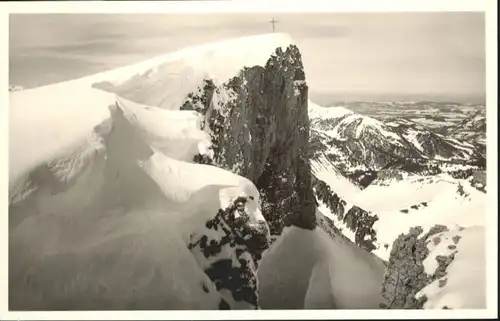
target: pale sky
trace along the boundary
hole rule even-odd
[[[72,79],[136,62],[184,47],[223,39],[272,32],[269,21],[273,16],[277,21],[277,32],[289,33],[302,51],[311,98],[320,103],[326,103],[330,100],[355,100],[442,99],[455,101],[485,99],[485,28],[484,13],[450,12],[431,13],[330,13],[270,14],[165,14],[121,15],[116,14],[10,15],[10,83],[30,87]]]

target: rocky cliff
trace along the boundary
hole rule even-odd
[[[253,66],[244,68],[238,75],[218,87],[209,78],[194,92],[189,94],[181,108],[197,110],[203,118],[203,129],[211,134],[212,142],[212,152],[199,156],[194,160],[228,169],[253,181],[261,193],[263,214],[267,220],[272,234],[279,234],[284,226],[293,225],[312,230],[316,225],[314,196],[312,189],[310,165],[308,155],[309,127],[308,108],[308,92],[300,52],[296,46],[291,45],[284,51],[279,47],[264,66]]]
[[[427,299],[426,297],[417,295],[424,287],[446,275],[446,268],[454,260],[455,252],[447,256],[437,256],[436,259],[438,263],[437,267],[433,274],[426,274],[424,266],[424,261],[429,254],[428,243],[433,242],[436,244],[440,242],[439,233],[443,232],[447,230],[446,226],[436,225],[428,231],[425,235],[421,236],[423,229],[419,226],[413,228],[406,234],[401,234],[395,241],[392,248],[390,258],[386,270],[382,290],[384,301],[380,308],[391,309],[422,309]]]

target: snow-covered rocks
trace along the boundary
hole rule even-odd
[[[379,219],[377,215],[367,211],[347,201],[331,190],[330,185],[321,180],[314,178],[313,183],[314,194],[318,203],[318,207],[321,213],[329,218],[342,233],[345,236],[354,243],[369,252],[377,248],[377,234],[373,227],[374,223]]]
[[[441,225],[432,228],[422,236],[423,229],[419,227],[411,229],[409,233],[400,235],[393,245],[383,284],[384,308],[393,309],[486,309],[486,284],[485,275],[486,271],[485,242],[484,227],[476,226],[465,228],[461,227],[451,230]]]
[[[447,231],[436,236],[442,240],[438,243],[433,242],[428,244],[430,252],[423,263],[427,273],[434,276],[435,280],[419,292],[417,296],[425,296],[427,300],[424,305],[424,309],[485,309],[487,292],[485,242],[485,227],[480,226],[471,227]]]
[[[419,237],[424,230],[420,227],[411,228],[408,234],[402,234],[397,238],[392,246],[391,253],[385,273],[382,292],[385,301],[381,305],[382,308],[393,309],[415,309],[422,308],[425,299],[417,298],[416,296],[417,292],[424,288],[432,280],[425,272],[423,261],[429,253],[426,247],[426,241],[435,234],[440,232],[446,230],[446,226],[435,226],[430,231],[420,238]]]
[[[399,134],[427,157],[431,159],[444,160],[455,162],[460,162],[471,163],[475,161],[479,161],[483,159],[476,145],[464,140],[459,141],[452,136],[446,136],[435,132],[423,125],[407,119],[389,119],[383,122],[395,132]]]

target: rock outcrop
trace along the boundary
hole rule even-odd
[[[316,226],[314,197],[312,189],[311,172],[308,154],[309,128],[308,107],[308,88],[306,84],[300,52],[296,46],[291,45],[284,51],[279,47],[264,66],[245,67],[238,75],[218,87],[210,80],[205,80],[199,90],[188,95],[181,109],[196,109],[204,119],[204,130],[211,134],[213,154],[210,161],[206,155],[198,155],[197,160],[227,169],[246,177],[255,183],[261,194],[262,202],[262,211],[270,226],[271,234],[280,234],[284,226],[293,225],[311,230]]]
[[[391,309],[422,309],[427,299],[425,296],[417,298],[417,293],[433,281],[440,278],[445,274],[446,267],[453,261],[454,255],[451,257],[435,257],[438,262],[438,267],[434,274],[430,275],[425,272],[423,261],[427,258],[429,251],[426,244],[436,239],[431,237],[448,229],[446,226],[437,225],[432,228],[424,236],[418,237],[423,233],[423,229],[419,226],[410,229],[409,233],[400,235],[394,242],[391,252],[390,258],[387,266],[382,287],[382,293],[384,301],[380,308]]]
[[[475,171],[469,180],[471,186],[482,192],[486,193],[487,184],[486,175],[486,171]]]
[[[332,214],[337,216],[338,220],[342,222],[350,230],[354,233],[354,237],[353,242],[362,248],[370,252],[376,248],[375,242],[377,241],[376,232],[373,227],[374,223],[378,220],[378,216],[355,205],[349,204],[335,193],[330,188],[325,182],[313,176],[313,187],[316,198],[324,204],[330,210]]]
[[[224,295],[224,290],[231,293],[220,301],[219,309],[229,309],[238,307],[242,309],[258,309],[258,290],[256,270],[256,266],[262,252],[267,247],[267,230],[265,226],[253,226],[246,224],[249,216],[244,213],[243,205],[247,200],[240,196],[228,208],[219,210],[217,214],[205,224],[206,231],[198,235],[190,235],[191,241],[188,245],[189,250],[193,253],[194,257],[199,259],[200,264],[205,267],[205,272],[214,284],[217,291]],[[206,262],[210,262],[207,268]],[[238,217],[235,216],[238,211]]]

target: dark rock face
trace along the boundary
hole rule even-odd
[[[355,233],[355,244],[370,252],[376,248],[375,243],[377,239],[376,232],[373,228],[374,223],[378,220],[378,216],[359,207],[354,205],[350,206],[335,193],[330,188],[326,183],[313,176],[313,186],[315,195],[319,201],[323,202],[330,210],[333,214],[337,215],[338,219],[344,222],[351,231]]]
[[[365,188],[369,186],[372,182],[378,178],[378,174],[376,171],[372,170],[354,170],[356,171],[351,171],[347,176],[355,182],[356,182],[363,188]]]
[[[395,241],[392,248],[382,287],[382,294],[385,302],[380,307],[387,309],[422,309],[427,299],[424,297],[418,299],[414,296],[427,285],[436,280],[441,278],[446,275],[446,268],[454,260],[454,252],[449,256],[437,256],[438,267],[432,275],[428,275],[424,270],[423,262],[429,254],[427,247],[428,242],[433,242],[438,245],[441,239],[433,236],[447,230],[446,226],[436,225],[427,233],[421,237],[419,237],[424,230],[420,227],[411,228],[408,234],[401,234]],[[442,281],[443,287],[446,281]]]
[[[255,183],[261,195],[261,210],[268,223],[272,235],[269,240],[266,228],[250,228],[245,224],[244,215],[235,220],[233,215],[238,199],[232,207],[220,211],[211,221],[206,223],[206,234],[194,236],[189,248],[195,256],[202,255],[202,259],[212,263],[205,271],[218,290],[227,289],[231,294],[232,298],[225,298],[219,304],[219,309],[230,309],[242,302],[245,308],[258,308],[258,292],[255,271],[263,250],[267,248],[274,235],[279,235],[284,227],[292,224],[302,228],[313,229],[316,225],[316,206],[311,183],[311,171],[308,154],[309,129],[307,88],[300,53],[297,47],[291,45],[285,52],[278,48],[265,65],[245,68],[235,77],[220,85],[208,79],[194,92],[188,95],[180,110],[196,110],[200,115],[203,129],[211,135],[213,155],[196,155],[193,161],[220,167],[246,177]]]
[[[202,128],[211,135],[213,155],[195,155],[194,162],[221,167],[248,178],[257,186],[261,195],[261,210],[268,223],[272,235],[279,235],[285,226],[293,224],[301,228],[312,229],[316,226],[316,206],[311,184],[311,171],[308,154],[309,129],[307,87],[300,54],[297,47],[291,45],[285,52],[278,48],[265,65],[245,68],[235,77],[220,85],[216,85],[210,80],[205,80],[196,92],[189,93],[180,110],[197,110],[202,120]],[[262,252],[270,244],[265,228],[249,228],[245,223],[244,215],[235,220],[233,213],[237,208],[238,198],[232,207],[220,211],[211,221],[206,223],[206,234],[194,236],[189,248],[195,256],[200,255],[212,263],[205,271],[218,290],[227,289],[233,297],[221,301],[219,309],[234,309],[232,302],[242,302],[251,308],[258,308],[257,278],[254,273]]]
[[[261,193],[263,215],[268,222],[272,234],[280,234],[284,226],[293,225],[312,230],[316,225],[314,196],[312,192],[308,145],[309,138],[308,93],[300,52],[296,46],[291,45],[284,51],[278,48],[268,61],[264,67],[258,66],[243,69],[240,74],[220,86],[215,86],[208,80],[198,92],[189,95],[182,108],[198,110],[204,117],[204,127],[211,135],[214,155],[212,164],[232,171],[253,181]]]

